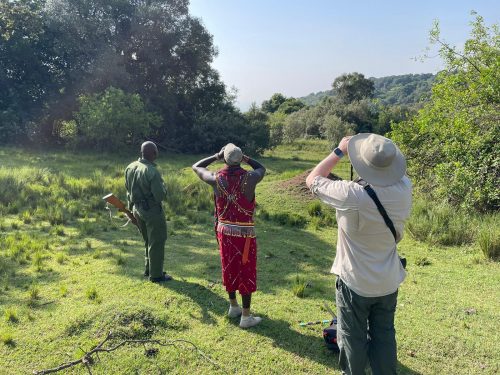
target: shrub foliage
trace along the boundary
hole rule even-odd
[[[391,134],[401,147],[409,160],[409,172],[423,190],[430,193],[439,199],[444,199],[453,205],[480,211],[498,211],[500,194],[497,184],[500,176],[500,157],[498,143],[500,131],[500,37],[497,25],[488,28],[481,17],[477,16],[472,25],[471,38],[466,41],[463,51],[456,51],[440,39],[438,23],[431,32],[431,39],[442,46],[440,52],[446,64],[446,69],[438,75],[430,101],[418,114],[414,119],[396,125]]]

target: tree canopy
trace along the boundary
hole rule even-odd
[[[61,140],[55,130],[60,122],[72,119],[82,102],[78,97],[102,93],[111,86],[140,96],[146,110],[159,114],[162,119],[161,125],[152,129],[151,137],[167,146],[182,150],[192,143],[188,141],[196,132],[196,124],[212,112],[237,112],[223,82],[211,64],[217,53],[212,36],[198,19],[189,14],[189,0],[16,0],[0,2],[0,129],[0,142],[8,142],[21,138],[54,143]]]
[[[463,50],[456,50],[440,38],[439,27],[437,23],[431,32],[431,40],[440,45],[440,54],[446,65],[446,69],[438,75],[429,101],[416,117],[396,125],[391,135],[400,145],[409,159],[409,172],[418,182],[421,188],[440,198],[445,198],[452,204],[474,210],[485,211],[498,210],[500,197],[498,186],[500,175],[500,157],[498,143],[500,136],[500,39],[498,25],[486,26],[481,16],[476,16],[472,26],[471,36],[465,43]]]
[[[332,88],[340,100],[346,104],[364,99],[373,97],[375,89],[373,81],[364,77],[364,75],[355,71],[354,73],[344,74],[336,78],[332,84]]]

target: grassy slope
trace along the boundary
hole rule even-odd
[[[184,338],[190,340],[221,365],[223,370],[218,370],[191,351],[172,348],[161,348],[156,358],[146,358],[141,347],[125,347],[111,354],[103,354],[93,368],[95,374],[110,373],[298,373],[319,374],[331,370],[338,374],[337,357],[324,348],[319,325],[301,329],[297,322],[329,318],[322,306],[324,300],[334,303],[333,277],[328,273],[334,256],[335,228],[317,230],[282,227],[272,222],[258,221],[259,247],[259,291],[255,294],[253,308],[264,320],[261,326],[246,332],[237,328],[237,321],[226,318],[226,295],[220,283],[220,266],[209,213],[199,213],[201,223],[187,226],[177,222],[170,225],[166,256],[166,270],[172,273],[176,280],[163,286],[147,283],[142,278],[142,248],[136,231],[131,227],[81,234],[75,221],[65,225],[63,237],[50,232],[48,223],[33,222],[12,230],[12,222],[19,222],[16,214],[2,218],[1,236],[17,232],[27,233],[38,243],[48,243],[40,271],[33,263],[21,264],[10,262],[1,270],[0,313],[12,309],[17,312],[18,322],[9,322],[0,315],[0,333],[13,335],[14,345],[0,344],[0,373],[15,374],[53,366],[79,355],[81,348],[87,349],[100,340],[108,329],[132,332],[160,339]],[[500,278],[498,264],[480,260],[476,247],[449,248],[431,247],[406,237],[399,249],[409,260],[409,276],[401,288],[396,322],[399,347],[400,373],[405,374],[495,374],[499,369],[500,341],[498,335]],[[259,203],[270,212],[303,211],[307,203],[293,195],[277,189],[280,180],[287,179],[310,167],[322,156],[325,145],[305,143],[299,151],[281,148],[262,159],[271,172],[259,188]],[[90,178],[95,170],[108,170],[120,179],[119,172],[134,155],[100,157],[54,153],[13,152],[4,148],[0,153],[1,166],[18,167],[27,165],[61,170],[77,178]],[[190,165],[197,156],[164,156],[160,162],[165,175]],[[291,286],[297,274],[310,283],[303,299],[293,296]],[[38,285],[40,296],[33,307],[28,306],[28,287]],[[97,301],[89,300],[87,293],[93,287],[97,292]],[[414,264],[424,256],[431,262],[426,267]],[[86,374],[85,368],[75,368],[72,373]],[[186,182],[191,180],[189,169],[184,169]],[[104,208],[98,215],[105,218]]]

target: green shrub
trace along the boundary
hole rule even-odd
[[[56,258],[57,263],[62,264],[66,261],[66,257],[64,253],[57,253]]]
[[[417,258],[415,260],[415,265],[420,266],[426,266],[431,264],[431,262],[427,257],[423,256],[417,256]]]
[[[95,232],[95,228],[93,223],[91,222],[86,218],[78,224],[79,231],[81,236],[87,236],[92,234]]]
[[[298,275],[297,275],[293,281],[292,286],[292,293],[296,296],[300,298],[301,298],[305,297],[306,293],[307,283],[303,278]]]
[[[0,340],[4,345],[13,347],[14,345],[15,347],[15,343],[13,335],[11,333],[3,332],[1,333],[0,334]]]
[[[320,202],[315,200],[309,204],[307,209],[310,216],[313,217],[322,217],[323,215],[322,207]]]
[[[33,256],[32,263],[35,268],[37,271],[41,271],[43,268],[44,256],[41,251],[36,251]]]
[[[436,204],[432,201],[421,199],[416,199],[413,205],[412,213],[407,224],[408,232],[417,240],[444,245],[459,245],[471,243],[474,237],[474,231],[471,227],[471,219],[467,212],[461,212],[447,204]]]
[[[40,295],[40,291],[39,287],[35,284],[33,284],[29,287],[28,292],[28,297],[30,300],[34,300],[38,299]]]
[[[58,206],[50,206],[46,211],[45,209],[45,214],[42,218],[48,221],[51,225],[55,225],[66,224],[69,218],[69,213],[64,207]]]
[[[482,17],[477,15],[471,24],[472,28],[471,35],[460,52],[453,47],[442,43],[439,36],[439,24],[435,25],[430,35],[432,41],[441,45],[440,54],[445,63],[445,68],[437,77],[432,90],[432,97],[413,119],[395,124],[390,137],[395,140],[408,159],[408,170],[420,188],[435,195],[434,201],[445,201],[456,207],[464,207],[471,211],[490,212],[498,210],[500,199],[498,184],[498,167],[500,159],[500,148],[498,144],[500,125],[498,118],[499,88],[498,50],[499,30],[497,25],[486,26]]]
[[[59,293],[61,297],[66,297],[68,293],[68,291],[67,286],[63,285],[61,285],[59,289]]]
[[[38,286],[36,284],[32,284],[29,288],[27,293],[28,297],[28,306],[35,306],[36,302],[39,298],[40,294],[40,290]]]
[[[8,308],[4,310],[4,316],[6,321],[12,323],[17,323],[19,320],[18,314],[16,310],[12,308]]]
[[[271,214],[270,217],[271,220],[276,222],[281,225],[293,227],[297,227],[301,228],[305,226],[307,223],[307,219],[304,217],[298,214],[292,213],[277,213],[275,214]]]
[[[24,211],[20,216],[20,218],[23,222],[25,224],[30,224],[32,221],[32,216],[30,212],[28,211]]]
[[[480,225],[478,230],[477,241],[479,246],[484,255],[487,259],[496,260],[500,260],[500,222],[498,214],[494,216],[486,217],[484,221]]]
[[[161,116],[147,111],[141,97],[137,94],[130,94],[110,86],[105,92],[91,95],[83,95],[79,97],[80,110],[75,115],[75,120],[62,124],[60,135],[65,137],[69,144],[76,146],[80,145],[103,150],[115,150],[127,144],[136,144],[151,132],[152,128],[158,127],[162,120]]]
[[[59,236],[65,236],[65,234],[64,227],[63,227],[60,225],[56,225],[56,226],[52,228],[50,232]]]
[[[94,286],[90,287],[86,290],[86,297],[90,300],[96,301],[100,298],[99,297],[97,290]]]

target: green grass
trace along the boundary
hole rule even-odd
[[[340,373],[337,365],[338,357],[327,350],[323,342],[320,326],[299,327],[299,322],[329,319],[322,302],[334,303],[334,277],[329,273],[335,252],[336,230],[334,221],[320,222],[325,217],[334,218],[334,212],[287,182],[309,169],[330,149],[325,142],[305,141],[269,152],[261,159],[270,172],[258,188],[258,289],[253,298],[253,311],[264,319],[261,325],[249,330],[238,329],[238,321],[226,317],[228,302],[221,282],[219,257],[211,219],[211,198],[209,189],[197,181],[189,166],[201,156],[160,155],[159,163],[169,188],[167,212],[169,236],[166,247],[165,268],[176,280],[164,285],[151,284],[143,278],[143,246],[136,229],[131,226],[120,228],[125,219],[114,211],[112,222],[100,198],[111,190],[124,199],[123,169],[137,154],[136,150],[119,155],[76,154],[0,148],[0,310],[3,314],[0,324],[0,373],[21,374],[55,366],[79,356],[98,342],[111,330],[120,338],[188,339],[222,367],[220,371],[188,348],[160,347],[155,356],[147,357],[143,346],[127,346],[109,354],[104,354],[91,366],[95,374],[133,373],[212,374],[216,373],[307,374]],[[400,290],[396,323],[400,374],[496,374],[499,370],[500,339],[498,333],[500,280],[498,263],[488,260],[473,237],[460,246],[446,246],[438,241],[419,242],[415,237],[407,235],[398,248],[408,260],[408,276]],[[349,164],[345,160],[339,167],[343,177],[349,177]],[[87,374],[85,367],[78,367],[69,373]],[[492,248],[490,236],[482,247]]]

